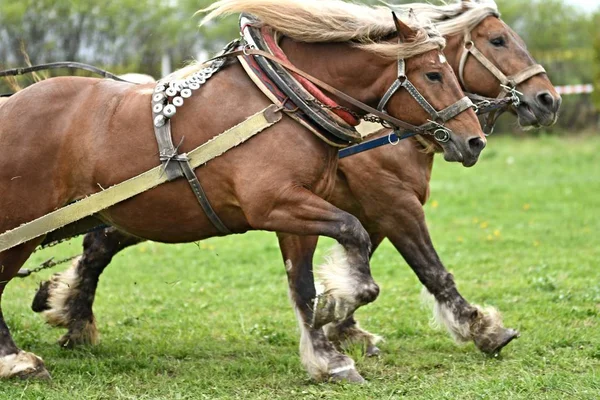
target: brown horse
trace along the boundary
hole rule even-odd
[[[340,161],[335,189],[330,201],[340,208],[358,217],[370,236],[374,250],[387,237],[413,270],[430,294],[435,298],[434,319],[445,328],[458,343],[472,341],[484,353],[495,354],[519,334],[515,330],[504,328],[498,311],[491,307],[485,309],[471,304],[460,295],[451,274],[446,270],[433,246],[428,231],[422,206],[429,198],[429,183],[433,162],[433,151],[440,150],[426,145],[417,139],[410,139],[393,148],[385,147],[346,158]],[[446,55],[454,70],[459,74],[459,68],[468,39],[506,76],[513,76],[535,64],[520,37],[501,20],[494,0],[464,1],[441,7],[424,4],[409,4],[395,9],[411,9],[430,18],[447,39]],[[519,85],[520,103],[512,111],[518,115],[520,126],[524,128],[553,125],[557,120],[561,99],[546,74],[537,74]],[[501,90],[498,80],[488,69],[474,58],[469,58],[465,66],[465,73],[460,75],[465,90],[487,97],[496,97]],[[365,343],[370,354],[375,354],[379,351],[376,346],[379,337],[361,329],[352,317],[339,324],[330,324],[325,327],[329,339],[336,343],[355,342]],[[380,185],[378,180],[368,177],[371,171],[377,171],[387,185]],[[390,134],[385,129],[371,135],[377,137]],[[295,250],[296,254],[304,254],[307,249]]]
[[[357,218],[323,200],[332,194],[337,166],[337,150],[285,115],[281,122],[201,168],[201,180],[216,212],[231,231],[266,230],[292,235],[329,236],[344,246],[345,264],[337,267],[347,279],[321,299],[335,305],[333,313],[326,313],[330,320],[313,314],[312,305],[316,295],[309,263],[288,264],[290,287],[302,326],[301,351],[305,365],[313,377],[363,381],[350,358],[336,351],[313,321],[332,322],[348,318],[356,308],[374,300],[380,291],[369,273],[370,238]],[[152,85],[139,86],[88,78],[54,78],[33,85],[14,95],[0,109],[0,146],[4,149],[0,164],[0,207],[2,214],[0,232],[5,232],[65,205],[155,167],[158,163],[150,106]],[[232,12],[248,12],[285,36],[280,45],[295,66],[370,105],[375,107],[398,79],[398,57],[405,57],[407,77],[438,111],[458,102],[464,96],[453,72],[440,54],[444,41],[437,31],[413,18],[406,23],[387,17],[386,9],[354,5],[336,0],[226,0],[213,4],[210,18]],[[145,239],[166,242],[197,241],[220,234],[199,207],[185,180],[178,180],[163,185],[102,211],[98,217],[124,232]],[[270,104],[237,63],[230,63],[181,108],[172,122],[175,143],[185,138],[181,151],[189,151]],[[451,140],[442,144],[448,159],[474,164],[486,142],[473,110],[469,109],[446,122]],[[40,358],[17,348],[4,321],[0,318],[0,376],[49,376]],[[389,114],[416,125],[427,123],[429,115],[408,91],[401,90],[394,94],[386,107]],[[44,237],[39,238],[0,253],[0,293]],[[76,286],[79,280],[76,274],[66,275],[62,278],[63,287]],[[340,103],[358,114],[361,110],[344,102]]]
[[[394,147],[382,148],[344,159],[339,164],[336,185],[330,202],[358,217],[369,233],[373,246],[372,253],[386,236],[392,242],[437,301],[435,316],[459,342],[473,340],[482,351],[489,353],[497,352],[518,333],[503,328],[498,313],[491,309],[485,311],[468,303],[458,292],[451,277],[442,264],[430,240],[422,207],[429,195],[429,182],[433,160],[433,148],[419,139],[409,139]],[[50,324],[67,328],[68,332],[58,342],[63,346],[97,343],[97,334],[92,306],[99,276],[117,252],[141,241],[112,228],[88,234],[84,239],[84,254],[67,274],[76,274],[79,283],[68,290],[61,290],[62,297],[54,293],[61,285],[61,273],[44,283],[34,300],[33,309],[44,314]],[[498,11],[493,1],[464,2],[440,7],[416,4],[406,6],[430,17],[447,37],[449,45],[444,52],[457,73],[464,48],[465,36],[468,31],[477,48],[506,75],[513,75],[534,64],[518,36],[498,18]],[[515,110],[523,127],[530,125],[548,125],[554,122],[561,101],[546,75],[538,75],[526,81],[518,89],[524,93],[520,103]],[[463,80],[471,91],[483,96],[496,97],[501,90],[498,80],[480,63],[468,59]],[[368,353],[373,354],[378,351],[375,345],[378,337],[359,328],[353,318],[339,324],[326,325],[327,334],[338,346],[347,341],[366,342]],[[312,251],[301,248],[302,242],[310,249],[316,238],[280,237],[284,258],[294,265],[311,262]],[[385,176],[385,187],[371,176]],[[383,130],[372,135],[377,137],[390,133]]]

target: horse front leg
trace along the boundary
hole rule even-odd
[[[300,345],[300,354],[302,363],[312,377],[318,381],[332,379],[330,380],[349,381],[362,383],[364,380],[356,370],[352,359],[338,352],[329,341],[321,328],[316,328],[312,325],[313,317],[313,305],[316,294],[312,266],[312,261],[318,238],[313,236],[302,236],[289,235],[279,233],[278,238],[288,278],[290,299],[293,305],[301,332]]]
[[[279,199],[266,218],[262,216],[251,223],[255,228],[297,235],[327,236],[336,240],[340,244],[334,247],[326,264],[322,265],[317,272],[322,284],[322,289],[315,299],[312,327],[319,328],[331,322],[340,322],[352,315],[356,309],[375,300],[379,293],[379,288],[371,276],[369,263],[370,245],[369,235],[356,217],[335,207],[326,201],[304,188],[295,188],[288,192],[286,197]]]
[[[374,334],[362,328],[353,315],[343,321],[338,323],[330,323],[324,326],[324,330],[327,337],[335,346],[338,350],[342,351],[353,345],[360,345],[364,347],[365,354],[370,357],[376,356],[380,354],[380,350],[377,345],[383,338],[380,335]],[[384,239],[385,235],[379,232],[370,232],[370,238],[372,245],[370,256],[371,257]]]
[[[116,254],[127,247],[138,243],[143,240],[124,234],[114,228],[110,227],[99,231],[88,233],[84,238],[83,244],[84,250],[82,256],[75,259],[70,268],[63,272],[55,274],[46,282],[41,283],[32,303],[33,311],[41,313],[49,325],[69,329],[58,341],[59,345],[65,348],[72,348],[78,345],[94,345],[98,343],[98,333],[92,308],[99,279],[101,274]]]
[[[293,257],[285,251],[284,256],[291,272],[291,286],[293,293],[298,292],[296,306],[303,311],[301,318],[301,328],[308,328],[303,331],[305,344],[302,348],[321,348],[317,341],[327,341],[320,328],[327,323],[346,319],[359,307],[375,300],[380,290],[370,275],[369,260],[370,241],[368,235],[357,219],[351,215],[338,209],[310,191],[301,187],[293,187],[282,191],[283,195],[271,201],[252,202],[245,213],[251,226],[255,229],[267,230],[289,235],[308,236],[327,236],[336,239],[340,244],[337,254],[338,258],[325,273],[328,279],[325,283],[325,290],[320,296],[315,292],[312,269],[312,249],[308,251],[297,251]],[[338,369],[330,367],[328,362],[317,363],[319,367],[306,366],[310,374],[316,379],[323,379],[324,375],[337,378],[339,374],[346,374],[348,380],[363,380],[350,376],[353,364],[347,363]]]
[[[420,203],[416,200],[399,208],[395,208],[386,223],[387,227],[386,232],[388,238],[405,259],[426,289],[434,298],[434,318],[440,325],[444,326],[457,342],[467,342],[472,340],[481,351],[487,354],[496,354],[519,334],[516,330],[503,328],[500,313],[493,307],[484,308],[471,304],[461,296],[456,286],[452,275],[446,270],[432,244],[425,220],[424,212]]]

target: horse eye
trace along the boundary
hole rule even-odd
[[[505,41],[503,37],[498,37],[490,40],[490,43],[495,46],[497,47],[501,47],[505,46]]]
[[[438,72],[429,72],[431,73],[426,73],[426,77],[431,81],[436,82],[441,82],[442,80],[442,75]]]

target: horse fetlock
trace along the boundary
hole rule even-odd
[[[41,282],[32,302],[31,308],[34,312],[39,313],[44,311],[50,309],[50,306],[48,302],[51,281],[44,281],[46,282]]]
[[[10,354],[0,358],[0,378],[6,379],[9,378],[32,379],[50,379],[50,375],[46,369],[43,360],[35,354],[23,351],[19,351],[18,353]]]
[[[324,326],[324,330],[327,337],[338,350],[342,351],[347,350],[350,346],[355,345],[364,346],[365,354],[370,357],[379,355],[380,351],[376,344],[383,340],[381,336],[369,332],[361,328],[358,323],[352,319],[350,319],[338,324],[329,324]]]
[[[342,321],[351,316],[357,308],[375,300],[379,293],[379,287],[368,273],[362,272],[360,268],[353,266],[349,253],[340,245],[333,247],[324,264],[318,267],[317,274],[320,281],[317,285],[317,292],[322,294],[317,298],[314,310],[314,318],[315,326],[322,326],[327,323],[337,321]]]
[[[94,316],[90,320],[74,320],[69,323],[69,331],[59,339],[58,343],[62,348],[71,349],[83,345],[95,345],[99,343],[99,335],[96,326]]]
[[[80,258],[76,258],[69,269],[61,273],[53,275],[50,280],[41,284],[35,297],[32,305],[32,309],[37,312],[41,312],[47,323],[52,326],[68,328],[72,320],[75,319],[70,309],[71,299],[75,298],[80,291],[79,287],[81,282],[81,278],[77,270],[77,265]]]

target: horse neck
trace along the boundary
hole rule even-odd
[[[374,107],[387,89],[383,71],[391,66],[390,61],[383,60],[372,54],[357,49],[347,43],[311,43],[297,42],[284,36],[280,44],[282,49],[291,62],[297,67],[362,102]],[[361,113],[351,106],[332,96],[331,97],[339,103]]]
[[[353,175],[354,179],[345,179],[337,184],[351,184],[348,182],[370,182],[374,185],[382,184],[377,180],[367,176],[362,177],[363,171],[376,172],[380,176],[388,176],[387,182],[390,186],[409,191],[423,203],[427,200],[429,193],[429,183],[433,167],[434,153],[425,149],[419,140],[412,138],[401,141],[396,147],[391,145],[342,159],[339,165],[340,175],[348,177]],[[374,138],[389,134],[389,130],[382,130],[369,137]],[[389,181],[390,176],[400,184],[394,184]],[[350,188],[348,192],[357,192]],[[377,186],[372,191],[378,191]]]

